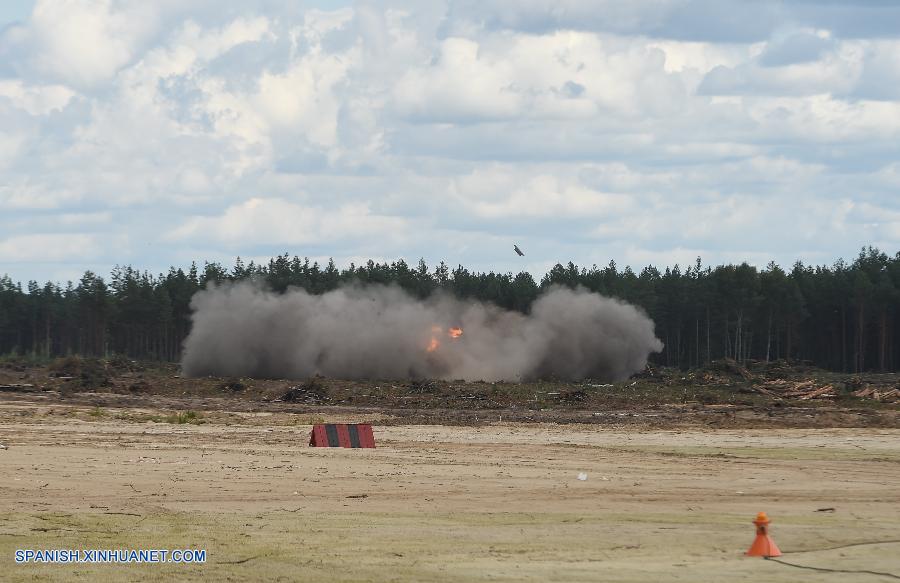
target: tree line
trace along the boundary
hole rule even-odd
[[[0,353],[49,357],[73,354],[89,356],[125,355],[133,358],[178,361],[182,342],[190,332],[190,298],[208,284],[259,278],[278,293],[295,286],[317,295],[351,282],[397,285],[422,299],[439,290],[526,313],[541,291],[551,285],[579,286],[641,306],[654,321],[665,350],[651,358],[656,365],[695,367],[725,357],[741,362],[782,360],[803,361],[835,371],[897,371],[900,361],[900,254],[891,256],[869,246],[851,264],[840,260],[831,266],[809,266],[797,261],[788,272],[772,262],[762,271],[747,263],[704,267],[699,257],[694,265],[659,268],[649,266],[636,273],[629,267],[620,270],[613,260],[606,267],[556,264],[537,282],[530,273],[474,273],[460,265],[453,269],[442,262],[431,270],[422,259],[413,267],[402,260],[337,268],[332,260],[325,265],[295,256],[280,255],[263,264],[238,260],[230,269],[215,261],[155,275],[126,266],[115,266],[107,280],[88,270],[77,283],[15,283],[7,274],[0,278]]]

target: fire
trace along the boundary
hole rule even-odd
[[[443,329],[438,326],[432,326],[432,335],[428,346],[426,350],[430,353],[436,351],[440,346],[440,341],[437,337],[443,333]],[[448,337],[455,340],[462,336],[463,332],[462,328],[458,327],[451,327],[447,329],[446,333]]]

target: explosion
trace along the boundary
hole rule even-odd
[[[551,377],[574,380],[590,378],[605,382],[622,380],[645,367],[649,354],[661,350],[663,345],[655,336],[653,323],[638,307],[582,289],[551,287],[534,301],[528,314],[504,310],[492,304],[457,299],[441,292],[421,301],[395,286],[349,286],[318,295],[294,288],[280,295],[250,281],[209,286],[191,298],[193,327],[183,347],[182,366],[186,376],[216,375],[221,376],[300,379],[318,374],[334,378],[400,379],[433,378],[496,381],[512,381]]]
[[[437,326],[432,326],[432,336],[428,346],[426,349],[427,352],[435,352],[440,346],[440,341],[437,336],[443,333],[443,328]],[[457,339],[462,336],[463,330],[459,327],[450,327],[447,331],[447,336],[452,339]]]

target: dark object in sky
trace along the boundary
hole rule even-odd
[[[520,250],[518,246],[514,244],[514,249],[516,253],[520,256],[524,256],[524,253]]]

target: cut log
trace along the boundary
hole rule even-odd
[[[807,400],[817,398],[830,398],[835,397],[834,390],[833,386],[829,385],[825,385],[825,386],[809,391],[804,394],[798,397],[802,400]]]

